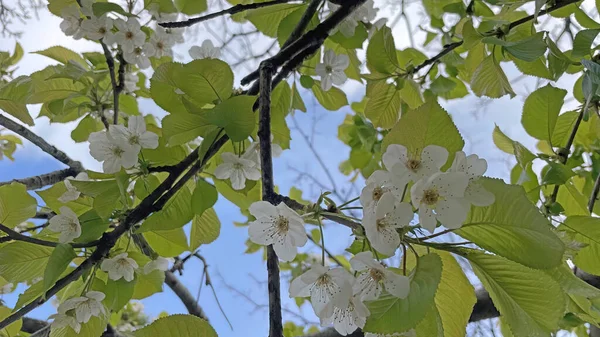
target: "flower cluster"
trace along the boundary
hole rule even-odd
[[[91,40],[99,40],[110,46],[115,44],[120,47],[124,60],[130,64],[134,64],[143,69],[150,67],[150,57],[172,56],[172,47],[177,43],[184,42],[181,34],[157,26],[149,38],[142,29],[140,22],[134,17],[128,17],[126,21],[120,18],[113,19],[106,14],[99,16],[94,15],[92,9],[93,0],[81,1],[81,6],[73,4],[63,9],[61,13],[63,20],[60,25],[61,29],[67,36],[71,36],[75,39],[87,38]]]
[[[350,37],[354,36],[356,28],[360,22],[368,23],[375,19],[376,16],[379,9],[374,7],[374,0],[367,0],[363,5],[358,8],[348,17],[337,26],[331,33],[334,34],[338,30],[346,37]],[[340,6],[329,1],[327,1],[328,7],[333,13],[340,8]]]
[[[232,188],[236,190],[241,190],[245,188],[246,180],[251,180],[256,181],[260,179],[260,150],[258,142],[253,142],[246,150],[243,155],[239,156],[234,153],[226,152],[221,154],[222,163],[216,168],[214,174],[217,179],[230,179]],[[279,157],[283,151],[282,148],[278,144],[272,143],[271,149],[273,157]]]
[[[154,149],[158,147],[158,135],[152,132],[146,130],[146,125],[143,116],[133,116],[129,118],[128,126],[118,125],[110,125],[108,131],[100,131],[92,133],[89,138],[91,155],[97,160],[103,162],[103,169],[105,173],[115,173],[121,170],[121,167],[127,168],[131,168],[137,163],[138,155],[142,148]]]
[[[433,145],[427,146],[418,154],[410,154],[403,145],[391,144],[381,158],[386,169],[376,171],[368,178],[359,198],[363,208],[362,226],[367,240],[374,250],[388,256],[393,256],[401,243],[400,229],[409,225],[417,208],[421,227],[433,232],[437,226],[438,221],[444,226],[451,229],[459,228],[465,221],[470,205],[487,206],[495,201],[494,195],[485,189],[479,180],[487,169],[487,162],[476,155],[467,155],[461,151],[457,152],[450,168],[442,172],[449,155],[445,148]],[[309,297],[315,313],[320,319],[322,325],[333,325],[340,334],[346,335],[364,326],[370,313],[363,302],[377,300],[384,291],[391,296],[403,299],[409,295],[410,278],[400,274],[375,259],[371,251],[364,251],[356,254],[349,262],[354,276],[344,269],[314,265],[306,272],[292,281],[289,291],[291,297]],[[307,241],[303,218],[283,203],[276,206],[263,200],[252,204],[248,212],[257,219],[249,223],[248,233],[251,241],[261,245],[271,245],[281,260],[290,261],[296,257],[298,247],[304,246]],[[227,153],[243,166],[234,173],[240,176],[249,173],[244,161],[253,162]],[[410,190],[410,198],[405,194]]]

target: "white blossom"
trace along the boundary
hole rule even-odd
[[[350,334],[359,328],[363,328],[370,313],[368,309],[364,304],[358,295],[353,295],[349,288],[352,286],[348,283],[345,283],[344,288],[339,299],[340,305],[334,307],[332,316],[325,319],[321,319],[321,325],[333,325],[336,331],[343,336]]]
[[[415,154],[409,154],[405,146],[396,144],[390,144],[382,157],[383,162],[388,171],[399,177],[408,181],[416,182],[420,179],[431,176],[435,173],[439,172],[441,167],[446,163],[448,156],[448,152],[445,148],[435,145],[429,145],[424,148],[419,157]]]
[[[145,43],[141,46],[135,46],[131,52],[124,52],[123,57],[129,64],[133,64],[137,65],[140,69],[144,69],[149,68],[151,64],[149,58],[150,57],[154,56],[156,51],[153,45],[149,43]]]
[[[144,45],[146,39],[146,35],[141,29],[140,23],[133,17],[129,17],[127,21],[120,19],[115,20],[114,24],[119,30],[114,36],[114,42],[120,45],[125,55],[130,54],[134,51],[135,47],[140,47]]]
[[[236,190],[244,189],[246,180],[253,180],[255,181],[260,179],[260,172],[255,162],[251,160],[245,159],[234,154],[234,153],[227,152],[220,155],[223,161],[215,170],[214,174],[217,179],[230,179],[232,188]]]
[[[138,152],[126,142],[122,140],[113,138],[109,132],[103,131],[91,133],[89,138],[90,146],[90,154],[97,160],[103,162],[103,169],[105,173],[115,173],[120,171],[121,167],[130,168],[137,163],[138,156]]]
[[[377,204],[384,194],[390,192],[399,200],[401,200],[406,182],[401,180],[390,172],[382,170],[377,170],[371,174],[367,180],[366,185],[361,192],[360,201],[365,213],[374,212]]]
[[[83,297],[79,297],[71,298],[60,304],[58,308],[58,313],[67,314],[72,310],[74,311],[77,322],[82,323],[87,323],[93,315],[94,316],[98,317],[102,314],[106,315],[106,310],[104,306],[101,302],[105,297],[104,293],[96,291],[91,291],[86,293]]]
[[[251,143],[242,156],[242,158],[254,161],[258,169],[261,165],[260,156],[260,143],[257,141]],[[271,157],[278,157],[282,154],[283,150],[279,144],[273,143],[273,136],[271,136]]]
[[[379,262],[373,259],[373,254],[369,251],[357,253],[350,261],[350,265],[355,271],[362,272],[357,278],[353,288],[353,293],[360,296],[361,300],[374,300],[379,298],[383,288],[392,295],[399,298],[407,298],[410,288],[410,281],[408,277],[396,273],[386,268]]]
[[[90,17],[93,16],[93,5],[95,1],[96,0],[80,0],[79,2],[81,6],[81,12],[82,12],[84,16]]]
[[[190,56],[194,59],[202,59],[209,58],[218,59],[220,56],[220,49],[214,46],[211,40],[206,39],[202,42],[201,46],[192,46],[189,50]]]
[[[101,266],[101,270],[107,272],[110,279],[115,281],[124,278],[128,283],[134,279],[134,272],[138,267],[137,262],[131,258],[128,257],[128,253],[124,252],[112,258],[106,259],[102,261]]]
[[[419,219],[421,227],[433,232],[436,226],[436,220],[439,220],[446,228],[453,229],[459,228],[466,219],[468,209],[462,201],[464,193],[469,181],[466,175],[462,173],[450,172],[445,173],[437,173],[428,178],[417,181],[411,188],[411,197],[413,205],[419,208]]]
[[[305,245],[307,241],[307,237],[303,223],[303,219],[283,202],[276,206],[264,201],[253,202],[248,211],[257,219],[250,223],[248,229],[250,240],[261,245],[272,245],[279,258],[284,261],[290,261],[294,259],[297,253],[297,247],[301,247]]]
[[[53,319],[51,325],[51,329],[57,329],[64,328],[68,326],[72,328],[76,333],[80,333],[81,325],[74,316],[64,313],[58,313],[50,315],[48,319]]]
[[[363,226],[365,229],[365,233],[372,247],[384,254],[389,256],[393,255],[400,244],[400,237],[397,229],[407,226],[414,216],[412,206],[408,203],[402,202],[401,204],[392,193],[384,193],[374,210],[375,211],[365,212],[363,218]]]
[[[358,8],[349,16],[345,19],[336,27],[332,30],[331,34],[333,34],[339,30],[345,37],[351,37],[355,35],[355,31],[359,21],[365,22],[369,22],[375,19],[378,9],[374,8],[374,0],[367,0],[363,5]],[[328,7],[332,12],[336,11],[341,7],[329,1],[327,1]]]
[[[153,47],[155,51],[154,56],[158,58],[165,56],[173,56],[172,49],[174,42],[172,38],[169,34],[163,33],[159,33],[158,27],[156,33],[151,36],[149,43]],[[164,29],[161,28],[161,31],[164,32]]]
[[[317,75],[321,77],[321,86],[324,91],[330,90],[333,84],[340,85],[344,83],[347,79],[347,77],[344,71],[349,66],[350,62],[348,55],[342,54],[336,55],[334,51],[329,49],[325,53],[323,57],[323,62],[316,65],[315,71]]]
[[[14,227],[14,230],[20,233],[23,232],[29,228],[30,224],[29,222],[22,222],[20,223]]]
[[[143,271],[144,274],[148,274],[155,270],[165,271],[169,269],[168,268],[170,260],[166,258],[160,257],[158,257],[158,258],[149,262],[144,266]]]
[[[60,214],[53,216],[49,221],[48,229],[54,232],[60,232],[59,241],[61,243],[65,243],[72,242],[76,238],[80,237],[81,233],[81,226],[78,217],[69,207],[63,206],[59,208]]]
[[[495,199],[494,194],[488,191],[480,184],[479,180],[483,175],[487,169],[487,163],[485,159],[481,158],[474,154],[468,156],[462,151],[457,151],[453,163],[448,172],[461,172],[466,174],[469,180],[469,182],[464,194],[464,199],[471,204],[478,206],[488,206],[494,203]]]
[[[14,287],[14,284],[12,283],[8,283],[1,287],[0,288],[0,295],[7,294],[13,291]]]
[[[361,21],[366,23],[370,22],[375,19],[376,16],[379,9],[375,8],[374,5],[374,0],[367,0],[366,2],[355,11],[354,10],[353,14],[356,20]]]
[[[290,297],[310,297],[312,306],[316,315],[323,318],[332,317],[335,302],[339,297],[344,283],[352,283],[352,277],[347,271],[342,268],[336,268],[330,269],[319,264],[313,264],[310,269],[292,281],[289,290]]]
[[[139,90],[139,86],[138,88],[137,85],[139,78],[137,74],[131,73],[127,73],[125,74],[124,83],[124,89],[126,93],[132,93],[137,90]]]
[[[80,7],[76,4],[71,4],[61,10],[61,16],[63,20],[60,24],[61,29],[65,35],[70,36],[77,40],[82,38],[85,32],[82,29],[82,23],[84,19],[81,14]]]
[[[85,34],[86,37],[92,40],[97,40],[104,39],[108,44],[112,44],[114,37],[111,31],[113,27],[113,20],[105,15],[99,17],[92,16],[89,20],[84,20],[81,25],[81,28]]]
[[[62,203],[66,203],[75,200],[79,198],[80,194],[76,187],[71,184],[71,180],[86,181],[90,180],[86,172],[80,172],[75,178],[71,177],[67,177],[64,181],[65,188],[68,189],[57,199]]]
[[[137,153],[143,148],[154,149],[158,147],[158,135],[147,130],[145,120],[143,116],[131,116],[129,119],[127,128],[122,125],[111,125],[109,128],[110,135],[115,139],[126,143]]]

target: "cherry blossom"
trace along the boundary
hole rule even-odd
[[[154,149],[158,147],[158,135],[147,130],[145,120],[143,116],[131,116],[129,119],[127,128],[122,125],[111,125],[109,129],[110,135],[115,139],[122,142],[126,142],[137,154],[142,148]]]
[[[72,36],[75,40],[79,40],[84,36],[85,32],[82,28],[82,23],[84,19],[81,14],[80,7],[76,4],[71,4],[61,10],[61,16],[64,20],[60,23],[60,27],[64,34],[68,36]]]
[[[358,295],[352,295],[351,286],[349,283],[345,283],[341,292],[340,299],[337,301],[341,304],[334,307],[332,316],[321,320],[321,325],[333,325],[336,331],[343,336],[350,334],[359,328],[363,328],[370,313],[368,309],[364,304]]]
[[[361,192],[360,201],[365,213],[374,212],[375,209],[379,201],[385,193],[392,193],[398,200],[402,199],[403,192],[406,185],[406,181],[403,181],[388,171],[378,170],[371,174],[367,180],[366,185]]]
[[[448,172],[461,172],[466,174],[469,180],[469,182],[464,194],[464,199],[475,206],[488,206],[494,203],[495,199],[494,194],[488,191],[480,184],[479,180],[483,175],[487,169],[487,163],[485,159],[479,158],[475,153],[468,156],[462,151],[456,153],[452,166],[448,170]]]
[[[370,38],[387,23],[387,18],[380,18],[372,24],[372,25],[368,32],[368,37]]]
[[[353,293],[359,295],[362,300],[374,300],[380,297],[383,288],[392,295],[399,298],[407,298],[410,288],[410,281],[408,277],[396,273],[386,268],[379,262],[373,259],[373,254],[369,251],[357,253],[350,261],[351,266],[355,271],[362,272],[358,275],[353,287]]]
[[[313,264],[310,269],[292,281],[289,290],[290,297],[310,297],[312,306],[317,316],[324,318],[330,317],[333,314],[334,302],[340,294],[344,283],[352,283],[352,277],[347,271],[342,268],[335,268],[331,269],[317,264]]]
[[[67,189],[58,199],[59,202],[66,203],[78,199],[81,193],[71,184],[71,180],[86,181],[90,180],[86,172],[80,172],[75,178],[71,177],[67,177],[64,181],[65,188]]]
[[[428,177],[435,173],[439,172],[441,167],[446,163],[448,156],[448,152],[445,148],[435,145],[430,145],[425,147],[419,156],[413,154],[409,154],[405,146],[396,144],[390,144],[381,158],[387,170],[400,177],[405,178],[409,181],[415,182],[421,178]]]
[[[251,222],[248,229],[250,240],[261,245],[272,245],[279,258],[284,261],[290,261],[294,259],[297,253],[297,247],[301,247],[305,245],[308,239],[305,230],[302,219],[295,211],[291,209],[283,202],[276,206],[264,201],[253,202],[248,211],[257,219]]]
[[[115,20],[114,24],[119,30],[114,36],[114,42],[120,45],[125,55],[130,54],[134,51],[135,47],[139,47],[143,46],[146,39],[146,35],[141,29],[140,23],[134,17],[130,17],[127,21],[120,19]]]
[[[60,232],[59,241],[61,243],[65,243],[72,242],[76,238],[81,237],[81,226],[77,215],[68,207],[64,206],[59,208],[60,214],[53,216],[49,221],[48,229],[54,232]]]
[[[230,179],[232,188],[236,190],[244,189],[246,180],[253,180],[255,181],[260,179],[260,172],[255,162],[238,156],[233,153],[226,152],[221,154],[221,156],[223,163],[216,168],[214,173],[216,178],[221,179]]]
[[[112,44],[114,40],[114,36],[111,30],[113,27],[113,20],[105,15],[99,17],[92,16],[90,19],[82,21],[81,28],[87,38],[93,40],[99,40],[104,39],[108,44]]]
[[[103,131],[91,133],[89,138],[90,146],[90,154],[97,160],[103,162],[103,169],[105,173],[115,173],[120,171],[121,167],[130,168],[137,163],[138,153],[133,147],[123,140],[112,137],[109,132]]]
[[[154,47],[151,43],[145,43],[140,46],[136,46],[129,52],[124,52],[123,57],[128,63],[137,65],[140,69],[144,69],[149,68],[151,64],[149,58],[150,57],[154,56],[156,51]]]
[[[115,281],[124,278],[128,283],[134,279],[134,271],[139,267],[136,261],[128,257],[128,253],[124,252],[112,258],[106,259],[102,261],[101,266],[101,270],[107,272],[110,279]]]
[[[220,50],[213,45],[212,41],[207,39],[202,42],[201,46],[192,46],[189,50],[190,56],[194,59],[203,59],[207,58],[218,59],[220,56]]]
[[[53,319],[51,326],[51,330],[57,329],[64,328],[68,326],[72,328],[76,333],[79,333],[81,329],[81,325],[74,316],[64,313],[59,312],[51,315],[50,314],[49,319]],[[60,305],[58,310],[61,310]]]
[[[174,42],[172,38],[169,34],[164,33],[164,28],[163,30],[160,26],[155,33],[150,37],[149,44],[154,48],[155,52],[153,56],[159,58],[165,56],[173,56],[172,49]]]
[[[317,75],[321,77],[321,86],[324,91],[330,90],[333,84],[338,85],[345,83],[347,77],[344,71],[349,66],[350,62],[348,55],[342,54],[338,55],[337,56],[333,50],[327,50],[323,57],[323,62],[316,65],[315,71]]]
[[[158,258],[149,262],[144,266],[143,271],[144,274],[148,274],[155,270],[164,271],[168,270],[169,262],[170,264],[170,259],[165,258],[161,257],[158,257]]]
[[[133,93],[134,91],[139,90],[139,86],[138,88],[137,85],[139,78],[137,74],[131,73],[126,73],[124,79],[124,88],[125,92],[129,93]]]
[[[365,229],[365,233],[372,247],[383,254],[392,256],[400,244],[400,237],[397,229],[407,226],[414,216],[412,206],[408,203],[399,203],[392,193],[384,193],[375,208],[374,212],[365,212],[363,219],[363,226]]]
[[[82,323],[87,323],[93,315],[94,316],[99,317],[101,314],[106,315],[106,309],[101,302],[105,297],[104,293],[96,291],[91,291],[86,293],[83,297],[79,297],[71,298],[60,304],[57,312],[65,314],[72,310],[74,310],[77,322]]]
[[[261,165],[260,158],[260,145],[258,141],[252,143],[246,150],[243,155],[242,158],[254,161],[259,169]],[[280,156],[283,152],[282,147],[278,144],[271,142],[271,155],[275,158]],[[271,136],[271,141],[273,140],[273,136]]]
[[[411,187],[411,197],[413,205],[419,208],[419,219],[421,227],[433,232],[436,226],[436,220],[439,220],[446,228],[455,229],[461,227],[467,216],[468,208],[461,202],[470,179],[464,173],[448,172],[446,173],[437,173],[426,179],[420,180]]]

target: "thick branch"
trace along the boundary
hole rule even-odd
[[[189,313],[196,316],[207,320],[207,316],[194,297],[189,291],[178,279],[171,271],[165,271],[165,282],[171,289],[179,298],[185,306]]]
[[[285,3],[291,2],[294,0],[274,0],[270,1],[257,3],[245,4],[239,4],[224,10],[206,15],[194,18],[189,19],[185,21],[177,22],[169,22],[159,23],[159,25],[165,28],[177,28],[188,27],[198,23],[212,19],[221,16],[229,14],[231,15],[245,11]]]
[[[24,184],[28,190],[33,190],[57,183],[64,180],[70,176],[76,176],[80,171],[73,168],[64,169],[55,171],[49,173],[22,179],[15,179],[11,181],[0,182],[0,186],[9,184],[13,182]]]
[[[69,167],[79,172],[83,170],[82,164],[72,159],[66,154],[48,143],[43,139],[25,127],[0,114],[0,125],[1,125],[21,136],[40,148],[42,150]]]
[[[287,46],[298,39],[302,34],[314,16],[318,8],[322,1],[323,0],[311,0],[311,1],[303,15],[298,23],[288,38],[283,45],[282,49],[286,48]]]

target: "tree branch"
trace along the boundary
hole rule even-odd
[[[0,224],[0,230],[7,234],[10,239],[18,241],[21,241],[48,247],[56,247],[60,243],[49,241],[43,240],[24,235],[20,233],[15,231],[4,225]],[[99,244],[99,240],[95,240],[87,243],[71,243],[70,245],[74,248],[85,248],[94,247]]]
[[[271,146],[271,98],[273,67],[269,62],[263,61],[260,65],[260,86],[261,90],[259,98],[259,125],[258,134],[260,146],[260,153],[262,180],[262,200],[269,202],[274,205],[276,204],[276,194],[274,188]],[[271,244],[267,248],[268,293],[269,291],[269,337],[283,337],[280,282],[278,258]]]
[[[165,28],[177,28],[188,27],[198,23],[212,19],[221,16],[229,14],[231,15],[245,11],[265,7],[286,3],[292,2],[294,0],[274,0],[270,1],[258,3],[244,4],[239,4],[224,10],[217,12],[179,22],[169,22],[159,23],[157,24]]]
[[[179,298],[185,306],[189,313],[198,317],[208,320],[206,315],[194,297],[189,291],[178,279],[171,271],[165,271],[165,282],[169,287]]]
[[[0,186],[10,184],[14,182],[22,184],[26,186],[28,190],[33,190],[57,183],[64,180],[70,176],[75,176],[82,171],[71,168],[64,169],[55,171],[49,173],[22,179],[16,179],[9,181],[4,182],[0,182]]]
[[[311,0],[311,1],[303,15],[298,23],[288,38],[282,46],[282,49],[286,48],[290,44],[298,39],[302,34],[308,25],[315,14],[318,8],[322,1],[323,0]]]
[[[59,161],[76,171],[79,172],[83,170],[81,163],[72,159],[66,154],[48,143],[43,139],[25,127],[0,114],[0,124],[10,130],[18,134],[32,143]]]

